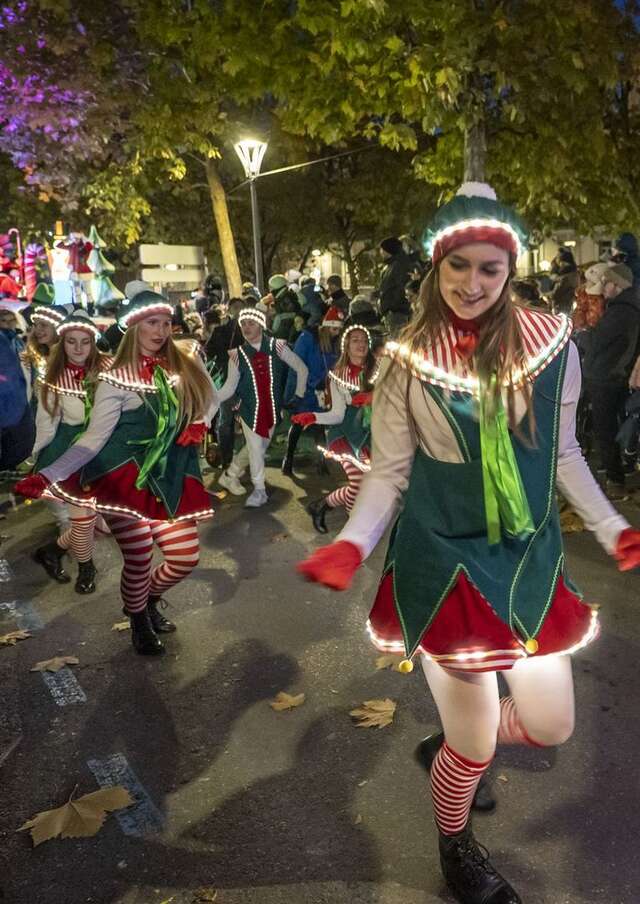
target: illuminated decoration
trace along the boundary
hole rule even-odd
[[[360,384],[345,380],[332,371],[329,371],[329,378],[341,389],[353,394],[358,393],[361,389]]]
[[[234,148],[242,164],[247,179],[252,179],[258,176],[267,147],[267,143],[253,139],[245,139],[235,143]]]
[[[168,301],[157,301],[158,296],[154,293],[149,293],[156,297],[156,301],[150,301],[145,305],[136,305],[136,307],[120,316],[118,321],[121,328],[125,329],[146,318],[155,314],[164,314],[171,317],[173,314],[173,307]],[[123,307],[130,303],[126,298],[122,303]],[[147,293],[140,293],[141,295]]]
[[[63,336],[67,332],[74,330],[78,330],[86,332],[93,336],[94,340],[99,339],[101,335],[100,331],[89,319],[77,317],[76,318],[65,321],[56,329],[59,336]]]
[[[259,324],[265,330],[267,325],[266,320],[266,315],[260,310],[256,308],[246,308],[241,310],[238,316],[238,321],[240,324],[245,320],[250,320]]]
[[[43,307],[39,307],[34,310],[31,316],[32,323],[39,321],[45,322],[57,329],[65,319],[65,315],[52,308]]]
[[[479,398],[479,378],[475,376],[463,376],[457,373],[452,373],[429,360],[425,355],[411,351],[408,345],[392,341],[385,344],[385,355],[409,371],[419,379],[455,392],[469,393]],[[514,371],[511,375],[506,376],[503,385],[518,387],[528,380],[533,380],[547,364],[550,364],[566,345],[570,337],[572,328],[571,322],[565,314],[557,315],[560,322],[560,328],[549,343],[543,346],[537,354],[527,356],[526,367]]]
[[[437,232],[427,243],[426,250],[430,257],[437,255],[437,245],[442,243],[448,238],[454,234],[467,231],[488,229],[507,233],[513,245],[515,257],[521,256],[522,244],[519,236],[515,229],[508,223],[495,219],[487,219],[473,218],[460,221]],[[473,241],[473,237],[468,240]]]
[[[365,326],[358,324],[353,324],[345,329],[341,337],[341,353],[345,352],[347,338],[350,333],[357,330],[365,333],[367,337],[369,351],[372,347],[372,341],[370,332]]]
[[[526,650],[524,642],[518,639],[522,647],[504,650],[478,650],[466,652],[446,654],[430,654],[420,646],[416,650],[426,658],[454,668],[467,668],[471,669],[475,666],[490,666],[506,665],[519,660],[531,658]],[[584,648],[596,638],[600,629],[597,609],[593,606],[588,627],[581,639],[571,646],[563,650],[547,654],[530,654],[538,658],[544,658],[554,656],[572,655]],[[382,652],[405,654],[405,646],[402,640],[386,640],[376,633],[369,619],[366,625],[366,630],[373,645]]]
[[[127,507],[98,502],[95,497],[77,498],[64,489],[57,483],[52,483],[48,489],[52,494],[71,504],[82,507],[91,507],[102,513],[110,514],[123,515],[139,520],[148,520],[148,515],[142,515],[136,511]],[[197,520],[213,517],[216,511],[210,508],[173,518],[166,519],[168,523],[178,523],[182,521]]]
[[[52,392],[57,395],[66,396],[77,397],[83,400],[85,399],[87,394],[84,389],[77,390],[67,386],[49,383],[42,377],[38,377],[37,382],[39,386],[48,388]]]
[[[115,371],[101,372],[98,376],[98,380],[107,383],[120,389],[147,394],[156,394],[158,390],[154,383],[149,383],[134,379],[129,376],[121,377],[116,370]],[[177,374],[166,375],[168,383],[173,388],[179,383],[180,379]]]
[[[251,377],[255,401],[255,407],[252,427],[252,431],[256,432],[259,409],[259,397],[257,384],[254,371],[249,358],[247,354],[242,347],[238,347],[238,351],[243,357]],[[277,421],[277,413],[275,405],[275,398],[273,376],[273,355],[276,344],[276,340],[272,337],[269,341],[269,389],[273,420],[274,425]]]
[[[350,463],[364,473],[368,473],[371,469],[371,465],[369,459],[359,459],[354,456],[347,453],[336,453],[325,447],[318,445],[317,448],[324,456],[340,463],[346,462]]]

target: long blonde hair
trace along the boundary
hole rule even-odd
[[[53,417],[59,409],[60,402],[58,394],[50,388],[58,383],[67,363],[67,358],[62,339],[52,346],[50,354],[47,360],[47,365],[41,392],[41,401],[49,415]],[[93,339],[91,350],[85,362],[86,380],[95,389],[98,372],[102,369],[105,357],[98,350]]]
[[[531,435],[535,435],[535,423],[532,404],[531,386],[528,380],[518,381],[515,376],[524,368],[526,356],[523,338],[520,331],[511,292],[511,282],[515,274],[515,258],[510,254],[509,273],[499,298],[483,316],[474,358],[475,369],[480,379],[488,382],[495,373],[496,378],[490,403],[496,405],[503,386],[507,388],[507,410],[509,422],[513,427],[516,423],[515,408],[516,389],[520,388],[524,392]],[[420,286],[415,317],[400,334],[399,341],[408,346],[411,352],[419,354],[440,341],[449,324],[448,307],[439,291],[439,263],[429,273]]]
[[[168,371],[180,377],[176,391],[180,406],[180,417],[190,423],[203,418],[213,401],[213,389],[211,381],[203,367],[199,367],[197,363],[187,350],[194,344],[189,341],[177,342],[171,336],[158,354],[166,360]],[[127,330],[119,346],[112,366],[113,370],[122,367],[130,367],[137,370],[140,355],[137,324],[133,324]]]

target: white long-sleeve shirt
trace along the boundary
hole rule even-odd
[[[462,456],[448,421],[430,394],[423,390],[421,381],[397,365],[387,374],[391,362],[384,360],[373,403],[372,424],[372,470],[365,476],[348,522],[336,539],[350,541],[359,547],[365,558],[372,552],[399,509],[403,495],[407,489],[417,445],[429,456],[441,461],[462,462]],[[630,526],[604,495],[585,461],[575,436],[576,410],[580,394],[581,372],[577,348],[571,342],[569,350],[561,398],[557,476],[557,486],[609,554],[613,552],[620,532]],[[516,417],[520,419],[526,414],[526,402],[522,392],[516,395]],[[407,382],[409,405],[414,426],[410,423],[407,408]]]

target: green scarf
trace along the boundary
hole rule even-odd
[[[153,439],[128,441],[135,445],[148,445],[145,458],[135,483],[135,487],[140,490],[147,485],[151,473],[156,467],[159,479],[165,476],[169,452],[179,431],[180,426],[178,422],[179,403],[177,397],[169,383],[165,371],[157,364],[153,373],[153,379],[157,392],[158,403],[156,435]]]
[[[530,509],[516,461],[501,395],[495,393],[496,378],[495,373],[487,383],[480,381],[479,418],[484,495],[489,545],[500,544],[502,529],[508,536],[521,539],[535,531]]]

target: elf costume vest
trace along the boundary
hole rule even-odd
[[[476,401],[470,392],[424,380],[422,385],[449,422],[461,462],[438,461],[417,448],[402,512],[393,528],[381,584],[368,624],[373,643],[381,649],[403,650],[409,657],[419,649],[445,666],[473,670],[509,668],[520,658],[530,655],[564,652],[593,638],[598,625],[592,608],[583,604],[566,574],[555,492],[560,404],[568,349],[568,330],[540,364],[531,386],[536,435],[532,437],[526,416],[515,433],[509,430],[516,462],[533,523],[530,532],[520,538],[502,533],[498,543],[490,543],[483,477],[480,429]],[[440,370],[438,383],[446,384],[444,370]]]
[[[256,350],[251,344],[246,342],[237,349],[237,360],[240,377],[236,392],[241,401],[239,411],[240,417],[254,432],[263,437],[268,437],[271,429],[279,422],[287,367],[278,353],[279,346],[285,345],[284,341],[263,335],[260,348]]]
[[[81,471],[56,486],[57,492],[69,501],[90,500],[98,511],[135,518],[164,521],[197,520],[211,517],[213,512],[201,478],[197,445],[179,446],[175,441],[187,424],[178,418],[179,405],[173,389],[174,381],[159,364],[153,368],[152,382],[132,379],[131,371],[126,368],[100,375],[99,379],[116,387],[134,392],[142,399],[142,407],[123,411],[107,443]]]
[[[333,452],[343,451],[351,454],[356,458],[364,457],[369,458],[369,451],[371,439],[370,412],[369,406],[356,407],[350,404],[351,397],[361,391],[360,376],[363,368],[350,366],[341,373],[330,371],[331,387],[331,392],[342,392],[348,395],[347,407],[343,421],[328,428],[327,435],[329,450]]]

